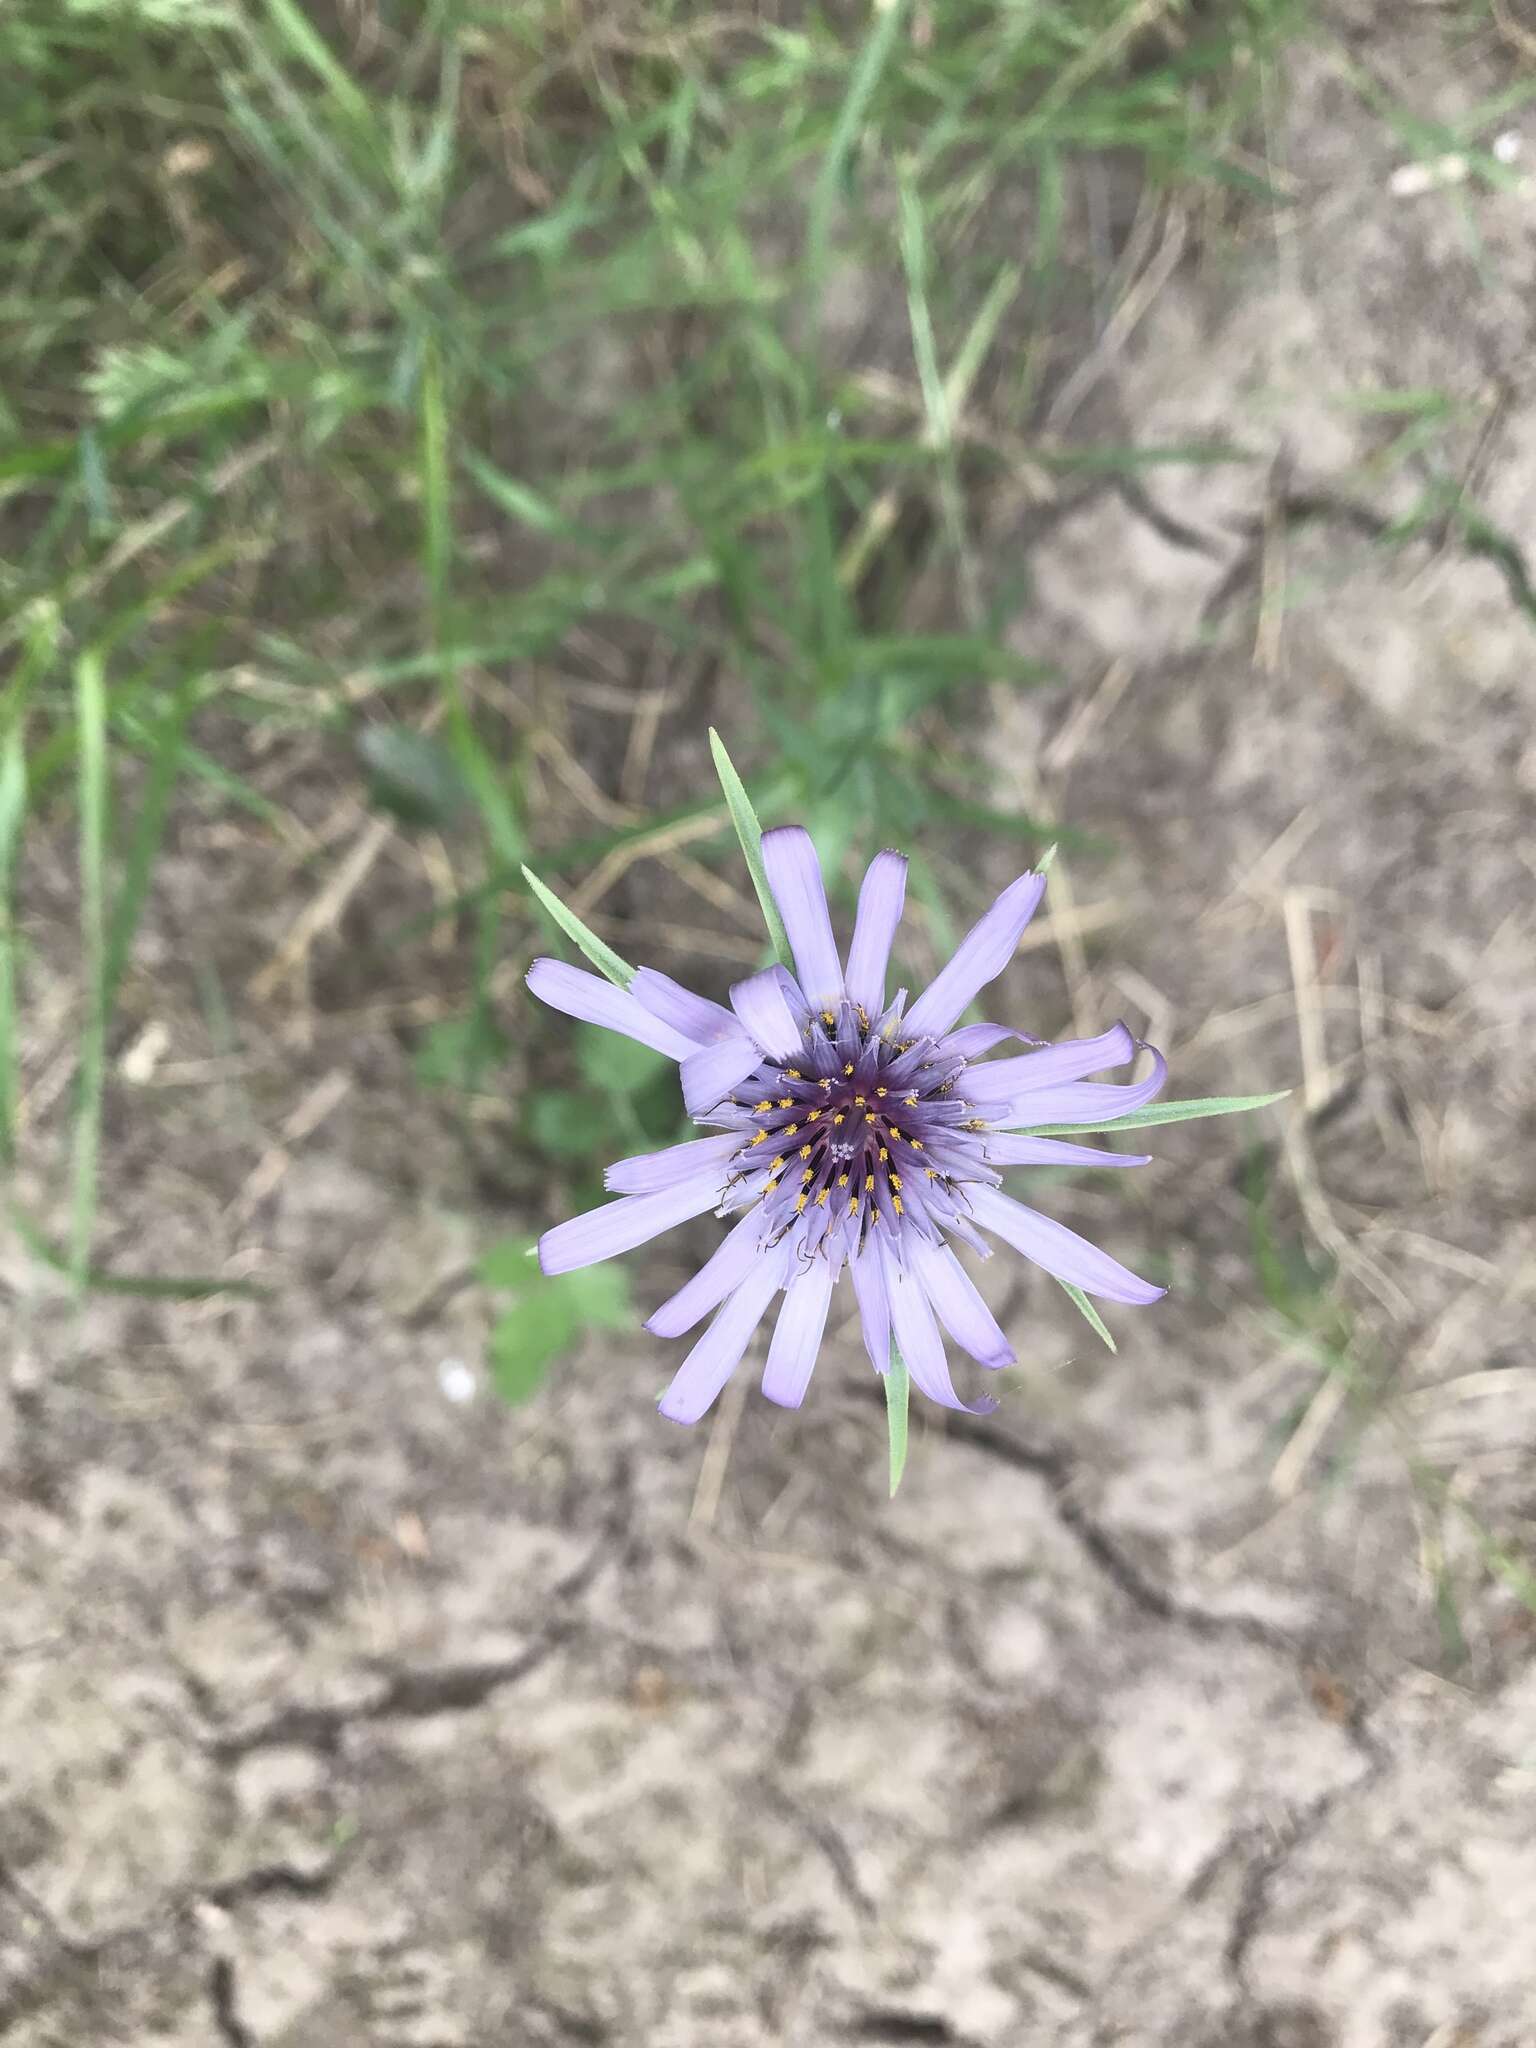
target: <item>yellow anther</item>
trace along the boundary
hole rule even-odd
[[[865,1184],[865,1192],[873,1192],[875,1185],[875,1181],[873,1176],[867,1176]]]
[[[806,1184],[810,1182],[814,1179],[814,1168],[807,1167],[802,1174],[802,1184]]]
[[[937,1177],[936,1170],[930,1167],[924,1169],[926,1177],[931,1180]]]
[[[821,1078],[819,1084],[822,1089],[830,1091],[833,1084],[830,1076]]]
[[[764,1193],[770,1192],[778,1186],[778,1175],[771,1175],[765,1184]]]
[[[784,1157],[781,1155],[775,1157],[771,1162],[770,1170],[775,1173],[781,1171],[784,1164]]]
[[[863,1095],[859,1095],[854,1098],[854,1106],[862,1108],[866,1106],[866,1099]]]
[[[828,1202],[830,1190],[824,1187],[818,1194],[816,1198],[817,1206],[823,1206]]]
[[[840,1187],[847,1187],[850,1177],[846,1172],[838,1177],[837,1184]]]
[[[917,1106],[918,1102],[918,1097],[914,1094],[903,1098],[904,1106]]]
[[[782,1109],[787,1109],[793,1106],[793,1098],[779,1098],[776,1106]]]
[[[900,1174],[892,1173],[889,1177],[890,1183],[893,1188],[899,1190],[902,1185]]]
[[[900,1196],[892,1196],[892,1204],[894,1212],[899,1215],[903,1213],[903,1205]]]
[[[886,1087],[882,1086],[876,1088],[876,1097],[883,1098],[887,1096],[888,1092]]]
[[[900,1139],[902,1135],[898,1127],[893,1124],[889,1125],[889,1133],[893,1138]]]
[[[908,1141],[914,1150],[920,1150],[924,1149],[923,1142],[917,1139],[912,1139]]]
[[[795,1206],[795,1212],[798,1214],[802,1213],[807,1205],[807,1197],[803,1192],[796,1197]]]
[[[821,1118],[824,1113],[822,1109],[818,1108],[813,1110],[807,1115],[806,1120],[807,1124],[813,1123]]]
[[[843,1071],[845,1076],[851,1076],[854,1071],[854,1065],[851,1063],[846,1063]]]
[[[887,1147],[882,1146],[879,1148],[878,1157],[880,1162],[886,1162],[889,1158],[889,1152]]]
[[[807,1158],[811,1155],[812,1147],[809,1143],[800,1148],[799,1155],[802,1159]]]
[[[833,1122],[834,1127],[841,1125],[846,1120],[844,1112],[834,1113]]]
[[[786,1069],[785,1071],[787,1078],[798,1081],[804,1077],[799,1070],[791,1069]]]
[[[754,1105],[754,1114],[764,1114],[770,1112],[774,1106],[770,1099],[765,1099]]]
[[[836,1021],[833,1013],[828,1010],[823,1010],[821,1017],[824,1024],[829,1028],[833,1027]]]
[[[770,1134],[766,1131],[760,1131],[754,1135],[751,1142],[754,1147],[766,1141]]]

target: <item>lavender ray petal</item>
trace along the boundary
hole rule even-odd
[[[878,1017],[884,1007],[886,977],[892,943],[903,912],[908,864],[903,856],[888,850],[877,854],[867,870],[861,889],[845,978],[846,992],[852,1002],[861,1005],[870,1018]]]
[[[734,1035],[737,1027],[735,1018],[725,1006],[696,994],[657,970],[644,966],[636,972],[628,990],[651,1015],[689,1039],[696,1046],[711,1044]]]
[[[937,1316],[957,1343],[984,1367],[996,1370],[1016,1362],[1016,1354],[988,1305],[950,1247],[924,1245],[919,1247],[911,1258]]]
[[[1098,1037],[1066,1041],[1011,1058],[968,1068],[963,1085],[965,1097],[984,1109],[989,1105],[1008,1105],[1022,1099],[1030,1090],[1073,1082],[1102,1069],[1124,1065],[1135,1058],[1136,1042],[1123,1023],[1118,1023]]]
[[[1037,1127],[1058,1124],[1079,1124],[1089,1128],[1101,1128],[1155,1098],[1167,1081],[1167,1065],[1161,1054],[1148,1046],[1154,1062],[1152,1073],[1141,1082],[1128,1084],[1077,1083],[1030,1091],[993,1114],[992,1119],[999,1127]]]
[[[886,1281],[896,1344],[914,1382],[927,1397],[946,1407],[975,1414],[991,1412],[998,1405],[995,1399],[983,1395],[974,1405],[963,1402],[953,1387],[943,1343],[922,1277],[915,1268],[903,1272],[895,1268],[888,1252],[882,1247],[881,1258]]]
[[[644,1328],[659,1337],[676,1338],[694,1327],[701,1318],[715,1309],[741,1282],[758,1262],[764,1222],[755,1205],[739,1220],[700,1269],[645,1320]]]
[[[939,1056],[947,1058],[959,1057],[968,1060],[973,1059],[1011,1038],[1017,1038],[1027,1043],[1025,1035],[1003,1026],[987,1023],[978,1023],[960,1028],[943,1036],[938,1042],[936,1050]]]
[[[655,1016],[628,991],[618,988],[601,977],[552,958],[536,958],[525,977],[528,988],[540,1000],[563,1013],[624,1034],[673,1059],[682,1060],[694,1051],[694,1041],[669,1023]]]
[[[891,1345],[890,1311],[883,1270],[875,1248],[868,1244],[849,1258],[849,1270],[858,1304],[863,1340],[875,1369],[882,1374],[889,1369]]]
[[[1108,1254],[1058,1222],[991,1188],[977,1187],[969,1191],[975,1221],[1060,1280],[1076,1285],[1087,1293],[1131,1305],[1146,1305],[1161,1298],[1168,1291],[1140,1279]]]
[[[610,1165],[604,1175],[605,1186],[612,1191],[629,1194],[648,1194],[674,1188],[697,1176],[707,1175],[718,1195],[725,1183],[724,1163],[742,1146],[741,1135],[733,1130],[720,1136],[706,1137],[645,1154],[631,1156]]]
[[[762,1391],[766,1398],[783,1407],[799,1408],[813,1372],[824,1332],[833,1286],[831,1262],[819,1257],[799,1277],[791,1281],[781,1305],[762,1378]]]
[[[907,1036],[938,1035],[948,1030],[982,988],[996,978],[1010,962],[1019,939],[1042,898],[1046,884],[1044,875],[1032,872],[1018,878],[995,901],[962,940],[951,959],[907,1013],[903,1028]]]
[[[679,1071],[686,1109],[696,1119],[707,1115],[763,1062],[760,1049],[743,1034],[695,1051],[682,1061]]]
[[[570,1218],[543,1234],[538,1245],[539,1263],[546,1276],[566,1273],[634,1249],[663,1232],[716,1206],[719,1182],[712,1174],[657,1193],[627,1195],[612,1203]]]
[[[794,1057],[802,1049],[801,1033],[775,969],[771,967],[732,985],[730,992],[731,1004],[741,1025],[764,1052],[781,1061]]]
[[[770,886],[782,916],[794,956],[799,983],[812,1009],[834,1008],[843,992],[843,979],[819,863],[810,835],[800,826],[773,829],[762,836],[761,851]]]
[[[695,1343],[659,1403],[660,1414],[684,1425],[694,1423],[707,1411],[736,1367],[782,1279],[787,1259],[783,1246],[762,1256],[720,1308],[706,1331]]]
[[[1152,1155],[1133,1155],[1057,1140],[992,1133],[985,1138],[986,1159],[994,1166],[1133,1167],[1151,1163]]]

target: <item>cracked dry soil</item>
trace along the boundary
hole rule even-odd
[[[836,1333],[803,1414],[771,1413],[755,1394],[692,1434],[654,1420],[662,1346],[593,1342],[526,1411],[444,1401],[436,1367],[482,1342],[484,1305],[452,1278],[509,1218],[486,1201],[386,1019],[274,1005],[235,1059],[210,1048],[187,964],[201,951],[240,986],[291,922],[303,889],[257,841],[235,862],[186,818],[125,1004],[130,1029],[159,1020],[172,1048],[152,1095],[117,1086],[105,1150],[105,1254],[125,1267],[240,1273],[267,1293],[192,1304],[97,1298],[74,1320],[13,1244],[0,1267],[17,1335],[0,1408],[0,2030],[8,2048],[467,2048],[576,2043],[659,2048],[930,2042],[985,2048],[1532,2048],[1536,2041],[1536,1632],[1498,1561],[1530,1537],[1529,1303],[1533,1270],[1532,893],[1536,636],[1520,543],[1536,529],[1535,205],[1515,191],[1474,193],[1475,254],[1452,205],[1391,198],[1392,143],[1315,50],[1298,54],[1277,154],[1303,195],[1278,228],[1174,271],[1127,341],[1078,382],[1081,433],[1113,440],[1242,442],[1246,466],[1153,468],[1131,493],[1100,484],[1027,514],[1035,602],[1015,633],[1064,686],[995,700],[997,796],[1025,789],[1115,849],[1069,878],[1083,922],[1011,969],[1009,1008],[1051,1030],[1125,1010],[1171,1045],[1178,1094],[1306,1081],[1289,1120],[1169,1130],[1133,1191],[1063,1183],[1050,1204],[1128,1257],[1165,1248],[1176,1288],[1160,1310],[1120,1318],[1120,1354],[1092,1354],[1049,1283],[992,1273],[1024,1364],[997,1419],[918,1430],[900,1500],[882,1499],[880,1414],[848,1331]],[[1369,1398],[1332,1408],[1316,1355],[1278,1324],[1257,1292],[1237,1167],[1255,1140],[1276,1178],[1278,1229],[1308,1232],[1334,1255]],[[1382,541],[1425,480],[1383,456],[1382,421],[1340,395],[1384,387],[1446,388],[1466,405],[1441,454],[1513,551],[1478,551],[1449,525],[1399,548]],[[71,1028],[68,874],[30,907],[40,981],[27,1085],[44,1100]],[[1492,81],[1440,71],[1427,11],[1373,54],[1408,100],[1453,120]],[[21,1191],[41,1212],[64,1139],[43,1120]],[[660,1295],[691,1247],[668,1243],[635,1275],[640,1296]],[[333,1108],[312,1136],[287,1129],[320,1084]],[[677,734],[679,773],[708,773],[692,731]],[[996,506],[989,545],[1019,544]]]

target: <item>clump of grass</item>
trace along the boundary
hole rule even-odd
[[[574,835],[542,814],[528,750],[547,729],[569,750],[581,713],[540,698],[540,664],[576,671],[595,634],[643,673],[684,663],[713,679],[714,704],[770,813],[804,815],[829,852],[940,821],[1036,843],[1039,822],[983,799],[956,704],[980,682],[1033,682],[998,632],[1020,595],[971,540],[971,506],[1020,462],[1117,463],[1122,452],[1032,447],[1063,308],[1090,297],[1078,227],[1086,192],[1160,185],[1239,193],[1257,182],[1239,141],[1268,55],[1296,18],[1291,0],[1244,0],[1221,10],[1117,0],[1018,9],[983,0],[753,19],[647,0],[590,12],[456,0],[314,9],[283,0],[18,0],[0,16],[0,232],[12,253],[0,337],[13,373],[0,406],[4,643],[17,659],[0,719],[0,912],[26,884],[28,835],[78,793],[88,976],[80,1032],[71,1268],[88,1275],[105,1047],[175,789],[280,833],[284,806],[251,778],[255,751],[308,736],[407,828],[440,831],[453,874],[432,915],[458,929],[463,1012],[427,1062],[435,1077],[476,1086],[500,1055],[492,976],[538,917],[523,864],[557,880],[675,829],[720,808],[652,773],[632,814]],[[0,1137],[15,1146],[20,990],[11,945],[0,970]],[[937,878],[917,872],[914,894],[941,915]]]

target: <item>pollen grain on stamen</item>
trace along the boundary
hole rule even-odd
[[[764,1142],[766,1142],[770,1135],[769,1131],[763,1130],[757,1132],[752,1138],[751,1143],[754,1147]]]
[[[799,1156],[803,1159],[810,1157],[813,1147],[808,1143],[799,1148]]]
[[[827,1204],[830,1192],[829,1188],[823,1187],[817,1195],[816,1200],[817,1206],[823,1206]]]

